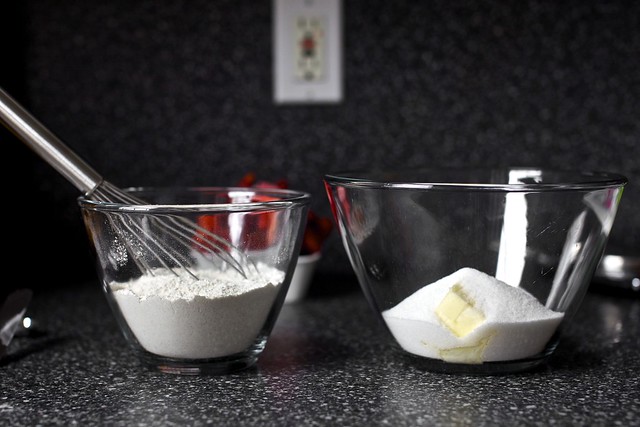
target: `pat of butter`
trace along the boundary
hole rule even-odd
[[[492,336],[488,336],[483,338],[475,345],[463,347],[457,347],[446,349],[441,349],[439,352],[440,357],[445,361],[453,363],[460,363],[477,364],[482,363],[485,350],[491,340]]]
[[[457,337],[464,337],[470,333],[485,321],[484,314],[475,307],[474,302],[464,291],[459,283],[455,283],[450,289],[438,306],[435,311],[436,314],[442,323]]]

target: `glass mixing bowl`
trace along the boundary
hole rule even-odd
[[[283,304],[293,275],[301,245],[310,199],[310,194],[292,190],[241,188],[134,188],[126,190],[133,203],[112,203],[92,200],[86,196],[78,198],[89,238],[95,250],[98,272],[104,292],[129,346],[151,368],[170,373],[187,374],[221,374],[247,368],[255,364],[265,345]]]
[[[425,169],[394,171],[357,171],[329,174],[324,177],[327,192],[343,243],[362,290],[374,312],[386,327],[393,346],[418,366],[435,371],[491,374],[521,371],[540,365],[553,353],[567,324],[578,308],[602,256],[627,178],[611,173],[547,170],[543,168],[500,168],[496,169]]]

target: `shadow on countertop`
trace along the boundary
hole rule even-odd
[[[355,274],[339,273],[317,271],[314,276],[308,291],[307,298],[323,298],[350,295],[361,291]]]

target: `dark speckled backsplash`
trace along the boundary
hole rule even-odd
[[[640,249],[639,193],[636,182],[640,177],[640,116],[640,7],[636,2],[617,1],[607,2],[495,1],[485,2],[344,0],[344,101],[337,105],[277,106],[272,99],[271,1],[140,0],[91,2],[41,0],[26,2],[11,22],[25,50],[16,56],[14,83],[22,100],[84,158],[111,181],[122,186],[183,184],[196,185],[233,185],[248,170],[265,179],[287,178],[291,187],[312,191],[314,210],[329,216],[329,208],[322,182],[324,172],[367,167],[538,165],[566,168],[607,170],[625,174],[629,179],[611,241]],[[21,192],[37,197],[40,205],[52,204],[35,216],[15,214],[17,223],[40,238],[37,248],[54,262],[75,263],[86,273],[88,247],[75,201],[77,191],[48,166],[19,148],[13,148],[21,163],[16,179],[25,182]],[[320,268],[327,272],[351,272],[337,234],[331,236]],[[25,251],[32,249],[32,243],[21,243]],[[57,250],[62,241],[68,252]]]

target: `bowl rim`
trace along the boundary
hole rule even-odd
[[[540,167],[506,166],[504,167],[458,167],[446,168],[440,167],[410,168],[401,170],[385,169],[374,169],[370,170],[358,169],[325,174],[324,179],[326,184],[354,188],[381,189],[387,190],[394,189],[456,191],[454,190],[471,191],[533,192],[552,191],[596,190],[611,188],[621,188],[628,184],[628,178],[622,174],[604,171],[589,171]],[[390,178],[394,176],[400,176],[407,177],[412,174],[429,172],[455,174],[509,172],[520,172],[529,182],[500,183],[482,182],[470,182],[446,180],[417,180],[406,178]],[[535,182],[536,177],[542,174],[555,174],[574,178],[549,182]]]
[[[77,202],[82,209],[96,211],[126,213],[156,213],[217,212],[252,212],[282,210],[310,204],[311,194],[305,191],[291,189],[226,186],[141,186],[121,188],[126,192],[137,194],[148,192],[185,192],[190,193],[213,192],[241,195],[256,195],[278,197],[278,200],[272,200],[245,202],[206,203],[144,203],[140,204],[98,201],[91,199],[91,192],[82,195],[77,198]]]

